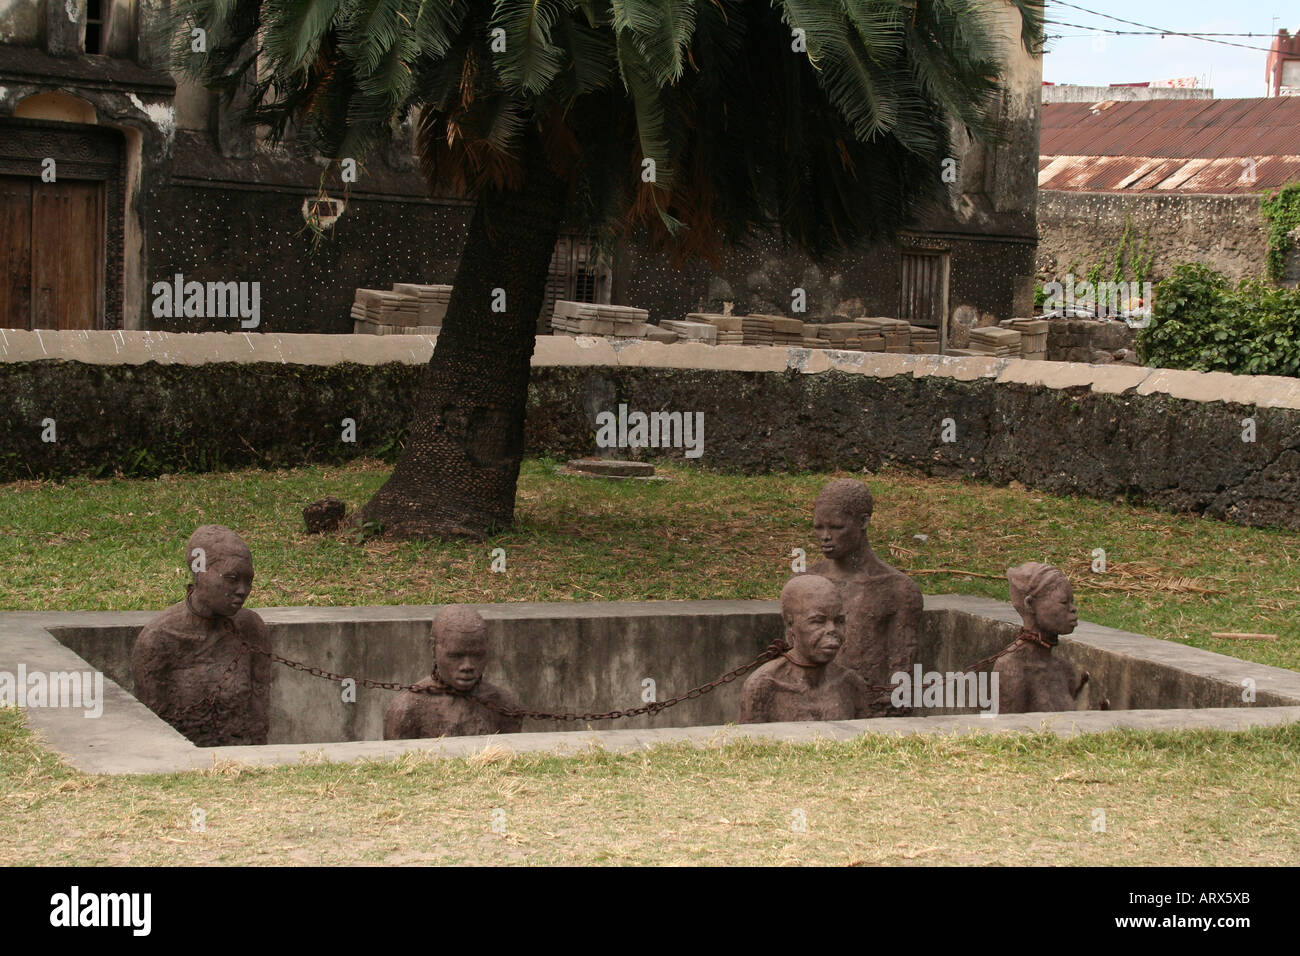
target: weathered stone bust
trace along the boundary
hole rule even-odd
[[[843,720],[869,716],[871,698],[863,678],[834,662],[842,647],[845,620],[841,598],[834,584],[825,578],[807,573],[791,579],[782,590],[781,603],[786,639],[792,648],[784,655],[763,665],[748,677],[743,687],[739,723],[823,720]]]
[[[893,673],[911,672],[917,657],[923,599],[920,589],[909,577],[879,559],[871,549],[866,535],[875,505],[872,496],[864,482],[840,478],[825,485],[814,503],[814,530],[824,558],[808,570],[834,582],[839,589],[846,618],[844,645],[837,662],[858,674],[867,685],[889,688]],[[904,716],[912,709],[892,707],[889,689],[873,693],[872,716]]]
[[[992,669],[998,675],[999,713],[1026,713],[1078,710],[1077,699],[1088,679],[1086,672],[1080,678],[1068,660],[1053,652],[1059,642],[1059,635],[1073,632],[1078,622],[1071,583],[1062,571],[1047,564],[1031,562],[1009,570],[1010,599],[1024,623],[1016,639],[1023,642],[1017,649],[999,658]]]
[[[266,744],[269,725],[270,660],[243,647],[240,640],[269,651],[269,631],[259,615],[243,607],[251,589],[254,574],[251,551],[233,530],[216,524],[199,527],[188,540],[185,560],[193,575],[184,600],[160,613],[138,635],[131,654],[136,697],[198,746]]]
[[[519,703],[507,690],[481,680],[488,657],[486,626],[478,612],[470,608],[453,606],[442,609],[432,623],[430,636],[435,662],[435,673],[414,685],[422,691],[427,688],[435,692],[402,691],[387,708],[384,721],[384,739],[435,738],[445,736],[466,736],[520,732],[523,718],[505,716],[483,705],[484,700],[509,709],[521,709]]]

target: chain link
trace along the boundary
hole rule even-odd
[[[556,713],[512,708],[487,699],[475,698],[477,702],[486,708],[507,717],[557,721],[600,721],[654,714],[686,701],[701,697],[722,685],[733,681],[766,662],[787,654],[791,647],[783,638],[777,638],[755,659],[738,667],[707,683],[696,687],[677,697],[648,703],[640,707],[597,713]],[[422,687],[416,684],[397,681],[378,681],[368,678],[339,674],[276,654],[266,649],[258,648],[240,637],[241,649],[265,656],[274,662],[319,678],[338,683],[351,678],[360,686],[374,689],[466,697],[472,697],[473,691],[460,691],[443,682],[434,668],[432,675],[435,683]],[[991,664],[1027,643],[1044,643],[1034,632],[1021,628],[1013,642],[996,653],[960,669],[957,673],[970,673]],[[892,691],[896,685],[867,685],[871,692]],[[239,659],[238,654],[226,672],[231,671]]]
[[[1037,633],[1022,627],[1017,633],[1012,643],[993,654],[953,672],[955,674],[972,673],[992,664],[1002,657],[1012,653],[1025,644],[1033,643],[1042,646],[1048,646]],[[874,692],[893,691],[899,685],[891,684],[889,685],[868,685],[868,689]]]
[[[711,692],[721,685],[732,682],[749,671],[785,653],[791,646],[778,637],[757,658],[737,667],[711,682],[696,687],[677,697],[662,701],[651,702],[640,707],[599,713],[554,713],[511,708],[487,699],[475,698],[477,703],[504,716],[542,720],[571,721],[589,721],[612,720],[655,713]],[[289,659],[241,640],[244,649],[267,657],[272,661],[316,677],[336,682],[352,679],[361,686],[377,689],[467,697],[472,696],[473,691],[460,691],[442,682],[435,669],[432,674],[435,683],[424,687],[396,681],[377,681],[363,677],[353,678]]]

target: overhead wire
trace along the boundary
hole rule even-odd
[[[1176,36],[1261,52],[1272,52],[1269,49],[1215,38],[1216,34],[1164,29],[1153,25],[1114,16],[1061,0],[1046,0],[1050,3],[1127,25],[1142,27],[1148,33],[1142,34],[1131,31],[1121,31],[1110,28],[1068,23],[1054,20],[1044,21],[1054,26],[1064,26],[1115,35],[1147,35]]]

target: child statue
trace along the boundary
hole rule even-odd
[[[873,694],[872,716],[904,716],[910,711],[892,706],[889,698],[894,673],[910,673],[918,658],[919,631],[923,604],[920,588],[906,575],[877,558],[866,536],[875,503],[865,483],[841,478],[825,485],[814,503],[814,531],[825,559],[811,566],[810,573],[823,576],[838,585],[846,616],[844,646],[838,663],[858,674],[869,687],[886,688]]]
[[[452,606],[441,609],[431,626],[430,637],[435,663],[434,673],[414,686],[418,689],[403,691],[387,708],[384,721],[384,739],[415,739],[521,732],[522,717],[503,714],[485,704],[512,710],[522,710],[521,706],[509,692],[481,679],[488,657],[486,625],[477,611],[466,607]]]

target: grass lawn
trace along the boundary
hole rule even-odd
[[[28,732],[18,711],[0,708],[0,863],[330,863],[353,862],[544,863],[1290,864],[1300,857],[1300,725],[1243,732],[1109,733],[1065,740],[1041,733],[957,738],[869,736],[838,745],[744,744],[559,758],[492,750],[471,759],[438,761],[411,754],[396,761],[251,769],[228,765],[179,775],[92,777],[67,769]],[[668,465],[663,483],[616,483],[559,476],[553,462],[525,462],[514,530],[483,543],[409,543],[304,534],[299,509],[329,493],[358,504],[383,481],[388,467],[379,463],[159,479],[31,482],[0,486],[0,609],[160,609],[184,595],[184,540],[202,522],[229,524],[250,542],[257,566],[253,606],[643,599],[774,598],[790,572],[792,548],[814,553],[809,512],[825,475],[728,476]],[[877,499],[873,544],[931,593],[960,592],[1006,599],[1005,568],[1030,559],[1054,562],[1073,577],[1083,619],[1300,670],[1300,533],[1236,526],[1116,503],[1061,497],[890,470],[867,478]],[[1277,642],[1214,641],[1210,631],[1275,632]],[[507,573],[491,573],[491,550],[506,549]],[[1106,549],[1107,573],[1091,572],[1095,548]]]
[[[632,754],[593,753],[567,758],[488,751],[471,759],[431,760],[415,753],[394,761],[252,769],[228,766],[181,774],[131,777],[88,776],[66,770],[22,729],[17,711],[0,709],[0,861],[15,864],[289,864],[386,863],[675,864],[964,864],[1293,865],[1300,853],[1300,725],[1243,732],[1109,733],[1068,739],[1032,734],[956,738],[867,736],[848,743],[816,745],[737,744],[711,750],[676,746]],[[194,831],[195,810],[202,810],[203,832]]]
[[[200,523],[225,523],[241,533],[253,549],[257,574],[250,606],[416,604],[460,602],[775,598],[791,572],[791,549],[802,548],[815,560],[810,504],[829,475],[727,476],[679,466],[660,466],[668,482],[617,482],[560,476],[554,462],[527,461],[520,479],[516,528],[484,543],[357,542],[354,535],[310,536],[302,529],[301,506],[330,493],[359,505],[382,483],[390,468],[377,462],[287,471],[175,476],[156,480],[80,480],[0,485],[0,610],[160,609],[182,598],[187,573],[182,560],[187,535]],[[1086,620],[1300,670],[1300,533],[1243,527],[1118,503],[1050,495],[889,470],[867,478],[877,500],[871,540],[883,557],[915,575],[924,591],[1007,598],[1006,568],[1039,559],[1062,567],[1075,583],[1080,616]],[[1213,631],[1277,633],[1277,642],[1244,642],[1209,638]],[[491,550],[506,551],[507,572],[491,573]],[[1106,550],[1106,574],[1092,573],[1093,550]]]

